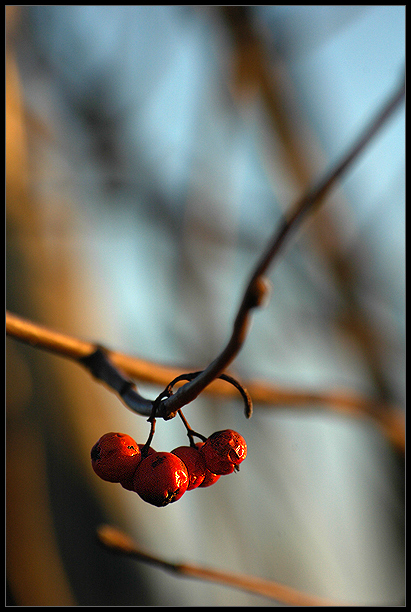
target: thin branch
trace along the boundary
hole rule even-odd
[[[256,577],[213,569],[190,563],[172,563],[143,551],[139,548],[128,535],[118,529],[108,525],[101,525],[97,531],[98,540],[109,550],[126,555],[137,560],[153,565],[182,577],[204,580],[225,585],[270,598],[282,603],[293,606],[340,606],[348,604],[338,602],[304,593],[275,582]]]
[[[262,406],[266,405],[271,409],[276,406],[281,407],[304,408],[325,406],[338,413],[352,417],[371,417],[380,427],[384,435],[402,453],[405,448],[405,419],[402,410],[384,403],[378,403],[353,391],[345,390],[318,391],[298,390],[268,384],[262,381],[247,381],[245,385],[255,404]],[[104,366],[106,370],[104,376],[109,378],[110,385],[121,397],[121,392],[128,393],[126,405],[140,415],[150,417],[153,403],[138,395],[134,385],[129,379],[121,376],[119,370],[138,381],[165,387],[170,381],[180,377],[179,370],[118,352],[105,349],[106,360]],[[98,345],[61,333],[18,316],[6,311],[6,331],[9,336],[28,344],[74,360],[81,365],[86,366],[88,358],[96,352]],[[219,397],[232,398],[237,392],[233,387],[217,379],[205,389],[206,393]],[[101,372],[93,371],[87,368],[96,377],[107,382]],[[112,367],[112,372],[108,377],[107,372],[110,363]],[[161,410],[156,416],[163,417]]]
[[[296,185],[303,189],[310,183],[310,177],[318,175],[318,165],[321,148],[309,125],[304,121],[286,65],[271,46],[268,54],[266,41],[255,25],[250,7],[238,6],[223,6],[218,9],[224,19],[234,43],[232,65],[235,76],[233,93],[241,104],[246,96],[258,94],[264,106],[270,128],[281,145],[286,166],[292,175]],[[383,364],[384,342],[378,327],[370,319],[358,294],[361,277],[358,256],[355,262],[347,256],[341,244],[340,230],[335,205],[339,208],[345,203],[341,192],[334,202],[334,208],[323,210],[320,223],[315,224],[311,233],[312,241],[325,259],[332,275],[337,289],[342,296],[346,305],[344,311],[344,328],[355,332],[355,341],[361,352],[378,396],[388,401],[392,395],[390,382]]]
[[[93,376],[105,383],[118,394],[127,407],[137,413],[152,416],[152,412],[154,408],[154,402],[145,398],[139,394],[133,381],[125,377],[113,364],[110,360],[109,351],[102,346],[98,346],[95,351],[85,357],[78,359],[79,363],[88,369]],[[163,414],[163,418],[172,418],[171,414]]]
[[[250,394],[244,386],[237,380],[233,377],[225,373],[218,375],[217,379],[225,380],[237,389],[243,397],[245,409],[245,414],[246,418],[250,418],[252,414],[253,406]],[[171,396],[173,387],[180,381],[190,381],[196,378],[202,371],[197,372],[187,373],[178,376],[169,383],[161,395],[161,400]]]
[[[269,266],[304,218],[320,206],[325,197],[373,138],[397,109],[404,99],[405,85],[404,81],[390,98],[381,111],[342,159],[324,177],[317,185],[306,193],[297,203],[289,218],[283,221],[257,263],[252,274],[236,317],[231,337],[227,345],[220,355],[204,370],[161,403],[161,417],[168,418],[176,414],[178,410],[195,399],[206,387],[223,373],[238,354],[245,340],[250,322],[252,309],[260,306],[267,292],[267,286],[264,276]],[[90,366],[89,360],[96,351],[96,346],[43,329],[44,348],[58,352],[64,351],[67,356],[82,361],[84,365]],[[137,412],[150,416],[153,402],[142,397],[134,391],[131,381],[126,382],[120,391],[115,387],[127,405]],[[26,324],[25,329],[21,328],[20,321],[11,315],[7,332],[24,339],[34,345],[38,343],[35,330]],[[106,370],[109,371],[114,361],[115,354],[106,352]],[[113,371],[113,380],[117,376]],[[101,378],[100,373],[93,372]]]
[[[127,406],[134,411],[145,416],[151,416],[152,402],[141,396],[137,391],[133,382],[123,376],[111,362],[109,356],[110,352],[99,346],[59,332],[37,324],[6,311],[6,333],[35,347],[39,347],[75,360],[89,370],[93,376],[109,385],[109,387],[116,391]]]
[[[6,310],[6,334],[32,346],[47,350],[55,354],[78,361],[86,358],[96,351],[99,345],[78,338],[55,330],[22,317]],[[144,382],[164,386],[181,374],[181,369],[161,365],[116,351],[106,349],[108,357],[113,365],[132,377]]]
[[[96,350],[96,345],[69,335],[58,332],[10,312],[6,310],[6,333],[11,336],[35,347],[41,348],[63,356],[77,360],[86,357]]]
[[[369,143],[403,102],[405,94],[405,83],[403,79],[400,86],[390,97],[381,110],[359,138],[337,164],[310,190],[297,202],[289,218],[284,220],[270,241],[255,267],[248,284],[234,324],[232,335],[227,345],[220,355],[204,370],[193,380],[185,384],[173,395],[164,401],[168,410],[174,412],[195,399],[206,387],[226,369],[235,358],[243,345],[248,331],[251,316],[250,312],[254,307],[259,306],[266,292],[265,273],[286,242],[308,214],[313,212],[321,205],[328,194]]]

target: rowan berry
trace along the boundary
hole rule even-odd
[[[199,488],[205,488],[212,485],[213,484],[220,478],[220,475],[215,474],[206,468],[206,473],[205,477],[203,481],[199,486]]]
[[[165,506],[180,499],[187,489],[189,482],[189,478],[187,468],[181,459],[172,453],[164,452],[154,452],[141,461],[136,470],[133,478],[134,490],[143,500],[158,507]]]
[[[133,474],[141,459],[141,452],[135,440],[126,434],[114,432],[111,432],[103,435],[91,449],[91,457],[92,467],[95,473],[101,478],[106,481],[113,482],[118,482],[127,481]]]
[[[121,483],[122,487],[128,490],[133,491],[134,491],[134,483],[133,479],[134,475],[134,471],[130,477],[121,481]],[[140,449],[141,455],[141,459],[142,461],[145,457],[143,455],[143,449],[145,445],[146,444],[138,444],[138,448]],[[147,451],[147,457],[156,451],[150,446]]]
[[[221,476],[213,473],[206,467],[205,470],[205,475],[204,479],[199,486],[200,488],[204,488],[210,486],[216,482],[220,477]],[[199,450],[204,444],[204,442],[198,442],[197,444],[196,442],[196,446]]]
[[[196,488],[201,485],[205,477],[206,469],[204,458],[196,447],[186,446],[179,446],[171,452],[179,457],[183,462],[187,468],[189,479],[187,490],[191,490]]]
[[[207,468],[216,475],[223,475],[232,473],[237,466],[245,459],[247,452],[247,446],[243,436],[230,429],[214,432],[205,442],[200,451],[203,455]]]

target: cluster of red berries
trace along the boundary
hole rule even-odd
[[[125,488],[135,492],[145,501],[159,507],[177,501],[186,491],[201,487],[207,487],[214,483],[223,475],[232,473],[245,458],[247,453],[247,446],[243,437],[235,431],[228,429],[213,433],[209,438],[192,446],[181,446],[170,452],[156,452],[153,448],[138,443],[126,434],[112,432],[103,435],[93,447],[91,451],[92,466],[96,474],[105,481],[120,483]]]

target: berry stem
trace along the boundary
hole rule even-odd
[[[199,438],[204,442],[205,442],[207,438],[192,429],[188,423],[181,410],[179,408],[178,413],[186,428],[188,437],[189,437],[190,442],[190,446],[195,448],[196,446],[194,439],[194,437],[198,437]]]
[[[148,418],[148,422],[150,422],[150,430],[148,438],[145,444],[142,449],[141,453],[143,458],[147,457],[152,440],[154,436],[156,423],[156,414],[158,406],[160,402],[163,398],[164,393],[163,391],[156,399],[153,403],[150,417]]]

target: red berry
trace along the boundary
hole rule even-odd
[[[237,465],[244,460],[247,454],[247,446],[243,436],[232,430],[228,429],[213,433],[206,441],[199,451],[203,454],[207,468],[212,472],[216,474],[221,475],[232,473]]]
[[[133,474],[141,459],[141,452],[135,440],[126,434],[111,432],[103,435],[93,447],[91,451],[91,459],[93,469],[97,475],[105,481],[114,482],[119,482],[128,480]]]
[[[200,488],[204,488],[210,486],[216,482],[220,477],[220,475],[216,475],[206,468],[206,473],[205,477],[203,481],[199,486]]]
[[[216,482],[220,477],[221,476],[213,473],[206,467],[205,472],[205,477],[204,479],[199,486],[200,488],[204,488],[210,486]],[[197,448],[200,449],[204,444],[203,442],[199,442],[195,444]]]
[[[191,490],[197,488],[203,481],[205,477],[205,472],[206,468],[204,459],[197,448],[189,446],[180,446],[173,450],[172,453],[178,456],[184,463],[187,469],[189,477],[189,482],[187,490]]]
[[[189,477],[186,467],[179,457],[171,453],[165,452],[154,452],[140,462],[136,470],[134,476],[134,489],[143,500],[156,506],[161,507],[178,500],[184,493],[187,489],[189,482]]]
[[[133,479],[134,475],[134,471],[131,476],[125,480],[122,480],[121,483],[122,487],[128,490],[133,491],[134,491],[134,481]],[[144,448],[145,444],[139,444],[137,445],[140,450],[141,454],[141,461],[145,458],[142,453]],[[147,456],[150,455],[156,451],[150,446],[148,450]]]
[[[133,476],[125,480],[123,480],[120,482],[121,486],[127,490],[132,491],[134,491],[134,480],[133,482],[134,473]]]

